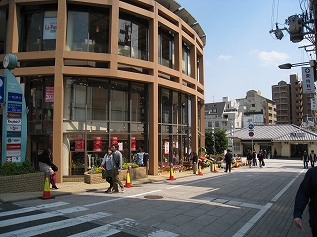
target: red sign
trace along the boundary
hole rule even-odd
[[[112,137],[111,140],[110,146],[115,145],[113,144],[118,144],[118,140],[117,137]]]
[[[79,137],[75,139],[75,151],[80,152],[84,151],[84,139],[83,139]]]
[[[253,137],[254,136],[254,132],[250,131],[249,134],[250,137]]]
[[[131,151],[135,151],[136,149],[136,138],[135,137],[131,137]]]
[[[8,118],[22,118],[22,114],[20,113],[18,113],[8,112],[7,115]]]
[[[54,87],[46,87],[45,90],[45,102],[54,102]]]
[[[20,150],[21,148],[21,144],[7,144],[7,150]]]
[[[94,140],[93,150],[96,151],[102,151],[102,141],[101,137],[95,137]]]

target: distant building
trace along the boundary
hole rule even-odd
[[[222,102],[206,103],[205,106],[205,129],[211,131],[212,127],[222,129],[228,131],[235,128],[241,128],[242,116],[241,112],[238,112],[238,107],[236,102],[234,101],[230,101],[229,97],[223,97],[223,98]]]
[[[237,99],[236,100],[238,104],[238,111],[242,113],[242,127],[247,127],[249,123],[261,125],[276,124],[276,107],[275,102],[269,99],[262,96],[260,90],[250,90],[246,93],[246,97]]]
[[[309,121],[315,122],[316,112],[311,110],[311,98],[316,98],[315,94],[304,94],[302,88],[302,83],[299,79],[297,75],[293,74],[294,75],[290,75],[290,84],[284,81],[280,81],[277,85],[272,85],[272,99],[276,104],[277,124],[294,124],[298,126],[305,126],[305,123]]]

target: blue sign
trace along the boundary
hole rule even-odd
[[[8,103],[7,111],[10,112],[17,112],[21,113],[22,111],[22,104]]]
[[[254,136],[254,132],[250,131],[249,134],[250,137],[253,137]]]
[[[22,102],[22,94],[10,92],[8,92],[8,101],[18,102]]]
[[[7,131],[7,137],[21,137],[21,131]]]
[[[3,104],[4,102],[4,77],[0,76],[0,103]]]
[[[248,126],[249,130],[253,130],[254,129],[254,125],[253,124],[249,124]]]

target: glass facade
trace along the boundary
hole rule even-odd
[[[86,52],[107,53],[109,46],[109,9],[100,9],[89,7],[81,8],[83,7],[74,6],[70,5],[68,13],[67,29],[66,50],[69,51],[81,51]]]
[[[158,38],[159,36],[158,42],[159,49],[158,47],[158,52],[159,58],[158,56],[158,61],[160,64],[170,68],[174,68],[174,35],[172,32],[162,29],[162,27],[159,27]]]
[[[118,54],[121,55],[138,59],[148,60],[148,21],[140,18],[135,17],[131,15],[120,13],[119,19],[118,42]]]
[[[24,52],[37,51],[52,50],[56,50],[56,41],[57,19],[57,5],[45,5],[41,6],[25,6],[21,8],[21,20],[19,29],[21,37],[19,51]]]
[[[6,52],[5,48],[6,42],[6,37],[4,37],[8,34],[6,34],[7,24],[7,11],[5,10],[0,10],[0,26],[1,24],[0,31],[0,54],[4,54]]]
[[[187,157],[191,150],[191,144],[190,139],[191,135],[190,130],[189,120],[190,113],[188,112],[191,108],[191,102],[188,96],[173,90],[164,88],[160,88],[159,93],[160,102],[159,119],[158,129],[159,131],[159,153],[158,160],[159,166],[168,165],[172,162],[175,166],[181,164],[183,160]]]
[[[65,80],[64,120],[65,136],[69,149],[70,174],[75,174],[82,173],[91,166],[99,164],[108,147],[115,141],[119,143],[125,160],[130,161],[133,154],[138,147],[148,151],[148,138],[144,128],[148,126],[148,116],[146,111],[148,111],[147,100],[148,102],[147,84],[114,79],[82,77],[66,77]],[[96,147],[96,139],[103,145]],[[90,160],[84,159],[86,152]]]

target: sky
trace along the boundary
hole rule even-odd
[[[223,97],[228,97],[232,100],[246,97],[246,92],[253,89],[261,91],[261,95],[268,99],[272,99],[271,86],[283,80],[289,83],[291,74],[297,74],[301,79],[301,67],[294,67],[288,70],[279,69],[278,66],[285,63],[293,63],[308,62],[312,59],[316,59],[315,52],[307,52],[299,46],[310,44],[309,42],[292,43],[290,40],[289,34],[283,30],[285,37],[281,40],[276,39],[274,35],[268,32],[275,27],[275,23],[279,23],[279,28],[288,27],[284,21],[290,16],[302,13],[301,7],[307,9],[306,0],[200,0],[175,0],[195,18],[205,32],[207,39],[204,51],[205,103],[220,102]]]

